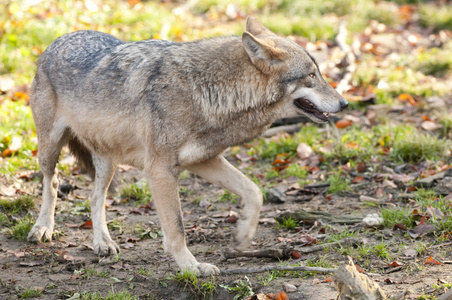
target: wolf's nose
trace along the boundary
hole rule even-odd
[[[343,110],[347,108],[349,104],[347,100],[343,98],[340,102],[341,110]]]

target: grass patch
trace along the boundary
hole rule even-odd
[[[32,215],[28,213],[25,217],[21,218],[13,225],[8,229],[10,236],[15,239],[23,241],[26,241],[27,239],[28,234],[34,224]]]
[[[413,223],[414,221],[413,217],[409,208],[398,207],[396,208],[385,208],[381,210],[381,215],[384,221],[384,226],[390,228],[394,226],[396,224],[402,224],[408,229],[413,227]]]
[[[15,214],[25,212],[27,212],[35,207],[34,199],[33,197],[28,195],[25,195],[21,197],[13,200],[7,199],[0,199],[0,212],[6,214]]]
[[[216,281],[214,276],[212,276],[207,280],[202,280],[198,279],[195,273],[186,269],[184,272],[180,272],[173,276],[168,278],[177,281],[184,284],[184,289],[189,288],[193,295],[197,297],[196,299],[213,299],[213,295],[217,287]]]
[[[24,299],[41,297],[43,293],[43,291],[37,288],[28,288],[30,289],[26,289],[18,293],[18,297],[21,299]]]
[[[244,279],[246,282],[245,281],[241,280],[236,281],[236,285],[234,287],[230,287],[226,285],[220,285],[220,287],[222,287],[236,294],[233,299],[234,300],[244,299],[246,298],[254,295],[254,292],[252,288],[252,285],[248,277],[244,275]]]
[[[140,204],[146,204],[150,203],[152,198],[151,195],[147,181],[143,180],[139,181],[123,187],[121,191],[120,192],[120,197],[125,200],[128,201],[136,201]]]
[[[137,296],[132,296],[129,291],[125,290],[122,291],[118,292],[113,291],[109,291],[108,295],[104,296],[99,292],[91,293],[93,292],[84,292],[79,294],[77,293],[72,296],[73,297],[77,296],[79,297],[74,299],[91,300],[137,300],[140,298]]]
[[[393,146],[390,156],[393,160],[404,162],[416,162],[427,159],[432,160],[436,160],[447,155],[447,150],[449,150],[449,142],[432,135],[421,133],[414,130],[413,134],[407,135],[402,138],[395,140]]]
[[[282,221],[280,222],[277,220],[276,219],[277,225],[276,229],[277,228],[286,228],[290,230],[295,228],[298,224],[297,220],[293,219],[290,217],[286,219],[285,217],[282,217]]]
[[[330,193],[346,192],[351,190],[349,181],[340,171],[336,171],[336,172],[330,175],[327,180],[330,184],[330,186],[327,192]]]
[[[224,202],[229,202],[232,204],[237,204],[238,202],[239,197],[237,195],[233,194],[226,190],[223,190],[217,197],[217,202],[223,203]]]

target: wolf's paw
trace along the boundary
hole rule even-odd
[[[249,245],[252,240],[253,237],[255,232],[255,227],[249,226],[249,224],[244,222],[238,221],[236,233],[233,236],[233,248],[238,251],[242,251],[246,249]]]
[[[34,242],[38,243],[45,239],[47,241],[51,241],[52,239],[53,229],[53,225],[40,224],[37,222],[32,228],[29,233],[27,238],[29,242]]]
[[[206,277],[212,275],[217,275],[221,274],[219,268],[212,264],[206,263],[197,263],[197,264],[184,267],[181,268],[181,272],[191,272],[200,277]]]
[[[119,251],[119,246],[110,238],[105,238],[99,241],[94,240],[94,253],[97,255],[102,256],[115,255],[120,252]]]

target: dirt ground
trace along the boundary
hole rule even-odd
[[[57,201],[56,226],[57,236],[54,241],[37,245],[12,239],[4,233],[0,237],[0,299],[17,299],[21,291],[36,287],[43,290],[42,299],[78,299],[86,291],[103,293],[104,297],[110,291],[118,292],[124,290],[143,299],[232,299],[237,293],[226,288],[235,286],[239,280],[252,286],[253,293],[276,293],[285,289],[283,284],[294,284],[296,292],[287,293],[290,299],[336,299],[337,293],[334,283],[327,281],[333,274],[309,274],[301,272],[282,275],[265,285],[262,279],[267,278],[267,274],[220,275],[215,277],[216,288],[213,294],[201,293],[192,285],[173,279],[177,269],[173,259],[164,253],[157,215],[151,204],[145,209],[133,201],[117,205],[119,197],[109,201],[107,220],[119,220],[116,230],[110,229],[112,237],[121,247],[120,257],[98,258],[92,249],[92,230],[79,227],[89,220],[89,213],[76,208],[78,204],[88,199],[92,184],[85,175],[60,175],[60,183],[68,183],[77,188]],[[229,201],[221,202],[216,200],[221,190],[191,174],[181,180],[181,197],[187,241],[190,249],[200,262],[215,263],[221,270],[270,266],[276,266],[286,263],[294,264],[308,261],[326,261],[336,267],[347,258],[339,250],[333,248],[304,255],[300,258],[283,261],[267,258],[236,258],[225,260],[222,253],[231,248],[231,234],[234,228],[231,212],[240,212],[240,203],[233,204]],[[335,216],[351,215],[364,216],[373,212],[378,212],[378,208],[363,206],[359,199],[360,194],[371,193],[369,187],[364,185],[361,191],[325,198],[322,194],[309,201],[299,201],[295,198],[289,199],[284,203],[266,203],[262,211],[260,226],[249,250],[301,248],[299,240],[307,234],[322,242],[331,232],[356,231],[360,241],[369,245],[385,243],[391,253],[401,253],[401,249],[413,249],[420,241],[428,245],[435,236],[426,236],[418,240],[392,229],[378,230],[368,230],[358,225],[330,225],[325,233],[325,225],[300,227],[296,230],[277,228],[273,218],[285,212],[300,209],[329,212]],[[377,257],[354,261],[358,265],[362,266],[370,277],[379,284],[388,295],[395,295],[408,288],[412,293],[410,298],[415,299],[423,294],[438,293],[431,285],[452,281],[452,265],[445,263],[438,265],[428,265],[423,263],[429,255],[445,262],[452,254],[450,246],[432,248],[413,256],[400,255],[397,259],[400,267],[388,268],[388,261]],[[142,179],[139,170],[123,167],[117,174],[121,186]],[[39,194],[41,186],[38,181],[25,182],[29,191]],[[201,284],[212,279],[200,279]],[[146,238],[139,235],[147,231]],[[238,165],[237,161],[231,158],[232,163]],[[35,219],[38,211],[33,211]]]

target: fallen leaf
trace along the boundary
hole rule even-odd
[[[356,270],[360,273],[363,273],[364,271],[364,269],[363,269],[359,266],[356,264],[355,265]]]
[[[343,119],[340,120],[335,123],[336,127],[342,129],[352,125],[354,123],[351,120]]]
[[[393,261],[393,262],[388,264],[387,266],[390,267],[395,267],[402,266],[403,264],[397,261]]]
[[[352,181],[352,183],[356,184],[359,183],[363,182],[365,179],[363,176],[359,176],[355,177]]]
[[[334,282],[333,278],[329,277],[327,278],[326,278],[321,282],[325,283],[329,283]]]
[[[436,265],[441,265],[441,262],[437,261],[430,256],[430,258],[429,256],[425,262],[425,264]]]
[[[299,252],[295,251],[291,251],[290,254],[292,257],[292,258],[297,259],[301,258],[302,256]]]
[[[425,121],[421,123],[421,127],[425,130],[429,131],[433,131],[442,127],[441,125],[430,121]]]
[[[81,225],[80,224],[79,228],[86,229],[93,229],[93,225],[92,220],[89,220],[87,221]]]
[[[404,231],[408,230],[407,229],[405,225],[401,223],[398,223],[394,224],[393,230],[394,229],[398,229]]]
[[[360,173],[366,172],[367,171],[367,167],[363,162],[359,162],[357,167],[357,171]]]
[[[19,264],[20,266],[31,267],[44,265],[44,261],[31,261],[29,262],[20,262]]]

